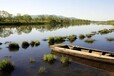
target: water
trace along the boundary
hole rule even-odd
[[[93,24],[89,25],[78,25],[80,26],[74,25],[61,25],[57,26],[43,25],[36,25],[18,26],[0,26],[0,42],[4,43],[1,45],[0,46],[2,48],[0,51],[0,59],[8,59],[15,63],[15,70],[10,74],[5,75],[8,76],[47,76],[59,76],[57,75],[64,76],[103,76],[112,76],[114,75],[114,71],[108,70],[101,68],[97,68],[100,66],[99,65],[95,67],[98,67],[96,68],[92,66],[89,66],[86,64],[73,61],[67,66],[62,65],[60,62],[60,55],[59,57],[56,53],[55,55],[57,55],[57,59],[53,64],[45,63],[42,58],[44,54],[47,54],[52,52],[48,45],[48,41],[44,41],[42,40],[51,36],[67,36],[73,34],[79,35],[80,34],[86,34],[90,33],[94,31],[98,31],[102,29],[104,29],[113,28],[114,26],[110,25],[99,25]],[[68,41],[65,41],[64,44],[69,44],[83,46],[85,47],[98,49],[110,51],[114,52],[114,46],[113,48],[114,42],[110,42],[106,40],[106,37],[114,37],[114,32],[111,33],[103,35],[98,34],[92,37],[92,38],[96,40],[93,44],[89,44],[84,42],[85,39],[83,40],[78,39],[72,43]],[[37,47],[33,47],[29,46],[27,49],[23,49],[21,46],[20,49],[16,51],[12,51],[7,48],[8,44],[3,44],[7,41],[16,42],[18,42],[20,46],[23,41],[27,41],[30,42],[33,40],[40,40],[41,44]],[[42,66],[46,67],[46,71],[48,71],[44,74],[39,74],[38,72],[38,68],[40,67]],[[30,58],[32,58],[36,60],[36,63],[31,64],[29,61],[30,61]],[[108,64],[104,67],[108,68]],[[77,60],[81,61],[80,59]],[[88,62],[90,61],[85,61]]]

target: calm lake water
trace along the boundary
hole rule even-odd
[[[10,74],[6,74],[2,76],[60,76],[58,75],[63,76],[114,76],[114,72],[113,68],[109,68],[112,67],[114,67],[113,65],[108,66],[107,64],[98,63],[94,61],[87,60],[75,57],[70,57],[72,60],[70,64],[68,65],[64,65],[60,63],[60,60],[61,54],[56,53],[51,51],[51,50],[48,45],[48,43],[47,41],[43,41],[43,39],[46,39],[51,36],[67,36],[73,34],[79,36],[79,34],[86,34],[90,33],[94,31],[98,31],[103,29],[114,28],[114,26],[110,25],[100,25],[93,24],[89,25],[60,25],[56,26],[44,25],[35,25],[17,26],[0,26],[0,42],[4,43],[1,46],[0,44],[0,59],[7,59],[11,60],[14,64],[15,66],[15,70]],[[114,52],[114,41],[110,42],[105,39],[108,37],[114,37],[114,32],[111,33],[103,35],[97,34],[95,36],[91,37],[96,40],[93,44],[85,43],[84,41],[86,38],[83,40],[78,39],[73,42],[65,41],[64,44],[69,44],[81,46],[91,48],[110,51]],[[42,58],[43,58],[44,54],[50,54],[48,53],[53,53],[57,56],[57,60],[52,64],[51,64],[44,62]],[[40,40],[41,44],[40,45],[36,47],[31,47],[30,45],[27,49],[23,49],[21,46],[22,42],[25,41],[31,42],[33,40]],[[12,51],[7,48],[8,44],[4,44],[8,41],[9,42],[18,42],[20,46],[19,50],[15,51]],[[48,71],[44,74],[39,74],[38,71],[39,67],[40,67],[42,66],[46,67],[46,71]],[[30,60],[31,58],[36,60],[36,62],[32,64],[31,65]]]

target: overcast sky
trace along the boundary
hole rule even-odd
[[[84,19],[97,20],[111,20],[113,19],[114,21],[114,0],[0,0],[0,10],[4,10],[9,12],[10,13],[15,14],[19,13],[23,14],[38,15],[44,14],[55,15],[59,15],[68,17],[72,17]]]

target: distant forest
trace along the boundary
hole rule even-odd
[[[72,24],[77,25],[86,24],[90,24],[91,21],[89,20],[80,19],[72,18],[65,17],[61,16],[51,15],[38,15],[34,16],[26,14],[24,15],[19,14],[19,12],[15,17],[14,15],[9,13],[6,11],[0,11],[0,25],[16,25],[20,24],[18,25],[25,24],[49,24],[53,25],[62,24]]]

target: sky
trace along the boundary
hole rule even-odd
[[[56,15],[68,17],[73,17],[81,19],[85,19],[101,21],[102,19],[102,21],[107,20],[114,20],[114,0],[0,0],[0,10],[4,10],[15,15],[18,13],[24,14],[35,15]]]

